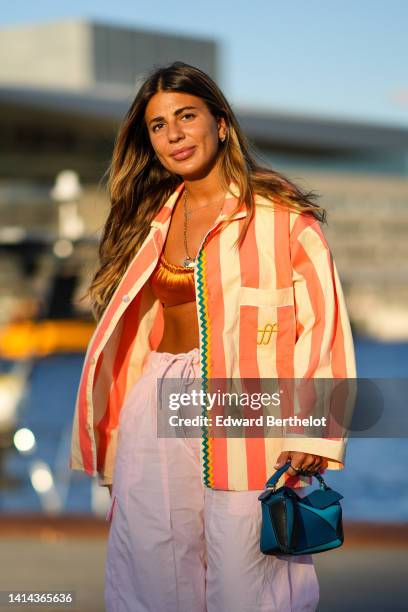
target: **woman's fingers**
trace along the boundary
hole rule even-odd
[[[305,461],[309,455],[304,453],[296,452],[292,452],[294,453],[289,453],[289,457],[291,461],[291,465],[286,472],[288,475],[294,476],[298,474],[299,472],[304,470]]]
[[[302,453],[292,453],[291,460],[291,467],[286,471],[291,475],[296,475],[302,472],[307,475],[313,474],[317,471],[322,467],[324,458],[318,455]],[[296,470],[292,469],[296,467]]]
[[[328,462],[327,458],[318,455],[298,452],[285,451],[280,454],[275,467],[278,468],[285,464],[289,460],[291,461],[291,465],[286,472],[289,476],[295,476],[301,471],[308,475],[313,474],[319,470],[327,468]],[[296,467],[297,471],[292,468]]]

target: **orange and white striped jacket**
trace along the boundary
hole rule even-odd
[[[354,378],[356,374],[353,342],[348,316],[336,267],[319,223],[314,217],[275,206],[265,198],[255,195],[255,213],[241,248],[233,248],[248,212],[243,205],[232,221],[218,232],[213,232],[237,205],[237,186],[231,184],[233,194],[227,194],[222,211],[201,244],[194,273],[199,332],[200,369],[202,379],[251,378]],[[148,354],[158,347],[163,333],[163,307],[153,294],[148,281],[158,261],[167,235],[173,208],[184,188],[182,182],[152,221],[149,234],[128,267],[95,330],[87,349],[78,390],[72,433],[70,468],[98,477],[101,485],[112,484],[117,444],[119,414],[129,391],[140,377]],[[281,451],[290,450],[322,455],[328,459],[328,469],[343,469],[347,439],[343,438],[272,437],[254,438],[210,437],[203,432],[201,448],[202,483],[207,487],[226,490],[260,490],[275,471],[274,465]],[[282,475],[281,481],[294,488],[310,485],[311,477]],[[268,334],[269,342],[259,342],[259,332],[269,325],[277,332]]]

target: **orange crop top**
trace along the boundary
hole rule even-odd
[[[158,300],[166,307],[180,304],[196,300],[195,298],[194,268],[189,268],[173,264],[167,261],[162,252],[158,263],[151,277],[150,282],[153,293]]]

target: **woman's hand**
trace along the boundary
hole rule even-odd
[[[321,471],[327,468],[328,462],[327,458],[317,455],[291,451],[284,451],[279,456],[275,466],[276,470],[281,467],[289,460],[291,460],[291,466],[284,472],[294,477],[298,473],[291,467],[293,466],[304,473],[304,475],[311,475],[317,471]]]

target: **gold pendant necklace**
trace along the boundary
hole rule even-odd
[[[183,262],[184,267],[191,268],[195,267],[196,263],[195,259],[191,258],[188,252],[187,239],[187,193],[185,190],[184,195],[184,245],[186,256]]]
[[[187,217],[197,210],[201,210],[199,209],[204,208],[210,207],[215,205],[215,203],[203,206],[188,213],[187,208],[187,192],[188,191],[184,190],[184,245],[186,256],[183,262],[183,266],[187,268],[194,268],[196,265],[196,259],[191,257],[188,252],[187,237]],[[219,213],[221,212],[225,198],[224,195],[222,201]]]

